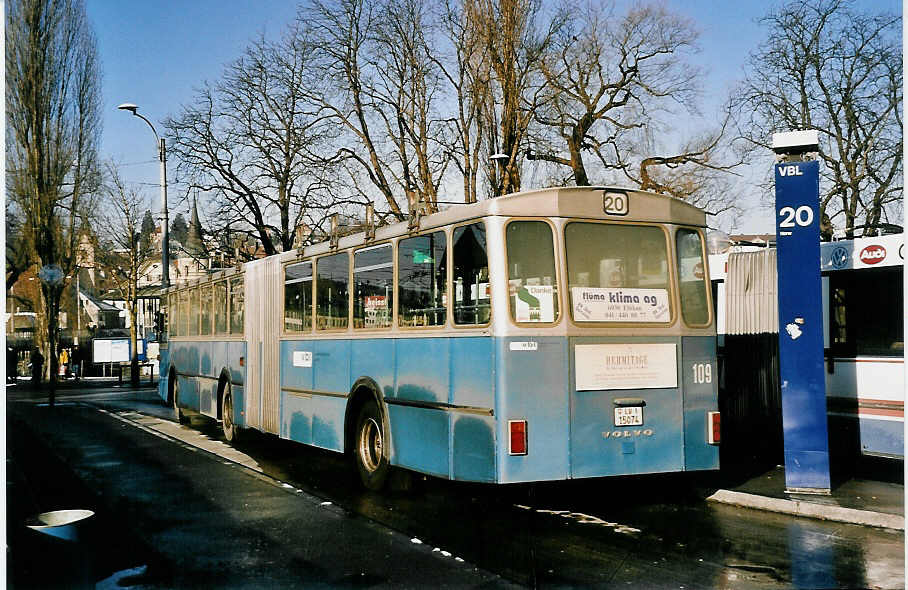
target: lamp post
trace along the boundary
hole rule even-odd
[[[134,115],[146,122],[154,133],[159,151],[160,169],[161,202],[162,206],[162,272],[161,285],[162,291],[167,289],[170,285],[169,276],[169,240],[167,194],[166,165],[166,148],[164,138],[159,137],[152,123],[142,115],[137,112],[138,108],[137,105],[130,103],[125,103],[118,106],[118,109],[129,111]]]
[[[490,156],[490,159],[493,163],[493,181],[495,185],[494,196],[500,196],[502,188],[499,179],[499,171],[501,171],[501,180],[503,180],[504,172],[510,158],[509,155],[502,153],[497,153]]]

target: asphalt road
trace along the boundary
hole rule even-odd
[[[441,481],[432,478],[398,479],[396,489],[384,494],[364,492],[356,484],[342,456],[252,433],[237,450],[217,441],[217,428],[198,420],[190,428],[177,426],[168,409],[101,393],[81,400],[89,404],[50,409],[15,403],[11,410],[10,449],[14,463],[38,444],[27,433],[34,430],[47,440],[105,517],[119,523],[124,539],[107,570],[120,571],[146,566],[132,584],[151,587],[506,586],[512,583],[543,587],[722,588],[903,587],[904,534],[892,531],[816,521],[703,502],[710,481],[681,475],[501,487]],[[17,437],[30,441],[17,446],[11,442]]]

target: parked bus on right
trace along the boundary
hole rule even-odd
[[[905,389],[904,366],[904,233],[821,243],[821,260],[827,405],[830,443],[839,453],[904,459],[904,411]],[[726,414],[726,426],[731,429],[737,421],[744,423],[754,418],[754,409],[769,414],[780,413],[778,391],[768,392],[766,388],[777,389],[778,382],[768,374],[777,369],[778,346],[771,353],[760,338],[778,332],[775,256],[772,248],[734,246],[730,251],[709,256],[717,320],[721,373],[734,380],[734,372],[757,370],[762,375],[752,380],[760,382],[745,395],[754,399],[733,400],[734,407],[743,409],[739,418],[732,411]],[[753,350],[760,366],[754,367],[754,359],[735,359],[741,347],[737,340],[734,350],[723,351],[727,336],[741,339],[743,334],[754,341],[746,347]],[[765,419],[761,426],[780,427],[781,420]],[[734,390],[726,395],[742,395]]]

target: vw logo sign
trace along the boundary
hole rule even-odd
[[[832,251],[830,259],[832,266],[836,269],[842,269],[847,265],[848,259],[848,249],[842,246],[838,246]]]

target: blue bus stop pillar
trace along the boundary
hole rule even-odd
[[[788,492],[829,494],[831,486],[824,370],[822,300],[820,269],[819,163],[815,161],[798,161],[775,164],[779,336],[780,367],[786,486]]]

